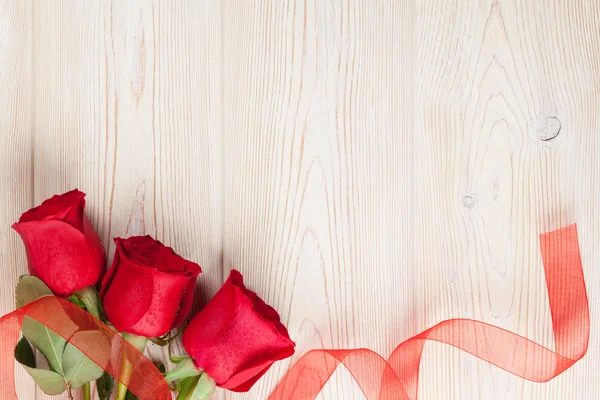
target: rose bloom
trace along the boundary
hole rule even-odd
[[[23,214],[17,223],[12,226],[20,235],[24,243],[28,261],[29,273],[40,279],[57,295],[67,296],[79,289],[96,284],[103,274],[106,260],[104,249],[99,238],[84,213],[85,201],[85,193],[76,189],[61,195],[56,195],[45,201],[39,206],[31,209]]]
[[[295,344],[289,337],[287,330],[280,321],[279,314],[256,295],[244,286],[242,274],[233,269],[228,279],[210,302],[194,317],[184,331],[182,339],[185,350],[192,358],[196,367],[205,371],[220,387],[239,392],[248,391],[259,378],[264,375],[275,361],[284,359],[293,355]]]
[[[197,276],[202,272],[200,266],[179,256],[170,248],[149,236],[136,236],[125,239],[115,238],[116,248],[113,264],[102,281],[101,299],[108,320],[121,332],[131,333],[149,338],[162,336],[182,323],[191,308]]]

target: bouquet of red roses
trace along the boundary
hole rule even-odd
[[[211,396],[217,387],[240,392],[248,391],[274,362],[292,356],[295,346],[276,311],[243,285],[243,276],[234,269],[223,286],[209,303],[183,327],[192,305],[197,278],[202,271],[199,265],[176,254],[174,250],[149,236],[115,238],[116,250],[111,268],[105,271],[106,255],[102,243],[85,215],[85,194],[76,190],[47,199],[39,206],[25,212],[13,227],[20,235],[25,246],[30,274],[20,278],[16,291],[16,307],[28,310],[21,323],[22,338],[15,347],[15,356],[46,394],[57,395],[65,392],[73,399],[72,389],[83,388],[83,399],[90,399],[90,382],[95,381],[100,400],[111,398],[113,391],[117,400],[132,399],[137,395],[158,393],[158,388],[146,387],[167,384],[178,393],[177,399],[205,399]],[[176,367],[167,372],[162,365],[152,366],[142,354],[149,340],[158,345],[170,345],[180,334],[186,355],[169,357]],[[34,348],[47,360],[48,369],[36,367]],[[162,371],[162,383],[149,378],[157,374],[156,367]],[[113,376],[117,376],[118,384],[113,386]],[[48,311],[55,314],[48,319]]]

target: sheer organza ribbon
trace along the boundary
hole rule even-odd
[[[424,344],[428,340],[449,344],[476,356],[522,378],[538,382],[545,382],[555,377],[570,367],[585,354],[588,345],[590,326],[588,303],[575,224],[541,236],[541,250],[545,273],[554,333],[555,352],[514,333],[483,322],[466,319],[454,319],[443,321],[400,344],[387,360],[369,349],[341,350],[313,350],[304,355],[288,372],[268,399],[273,400],[302,400],[315,398],[338,366],[342,363],[354,377],[368,400],[417,399],[418,373]],[[23,319],[30,316],[67,340],[117,380],[120,375],[122,354],[124,350],[134,367],[130,381],[125,385],[142,400],[171,400],[169,387],[154,364],[107,326],[76,306],[58,297],[44,297],[0,318],[0,397],[5,400],[17,399],[14,384],[14,351]],[[89,336],[75,334],[82,331],[98,331],[105,340],[86,341],[81,339]]]
[[[555,352],[526,338],[501,328],[478,321],[466,319],[445,320],[398,345],[387,360],[369,349],[341,350],[312,350],[299,359],[287,373],[271,395],[269,400],[306,400],[315,398],[338,366],[342,364],[347,368],[359,385],[368,400],[417,400],[419,369],[423,347],[427,340],[448,344],[471,354],[524,379],[539,382],[549,381],[570,367],[584,355],[587,350],[590,330],[588,302],[578,243],[576,226],[572,225],[540,236],[540,240],[554,334]]]
[[[38,321],[65,339],[116,379],[120,378],[123,350],[133,366],[133,371],[130,381],[123,383],[141,400],[168,400],[172,398],[169,387],[160,372],[152,362],[105,324],[80,308],[65,300],[58,297],[48,296],[35,301],[6,315],[0,319],[0,399],[5,400],[17,399],[14,383],[14,375],[15,361],[13,354],[20,335],[20,328],[24,318],[29,317]],[[95,335],[77,335],[77,332],[95,331]],[[96,340],[90,341],[90,337]]]

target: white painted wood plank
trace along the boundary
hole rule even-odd
[[[592,306],[592,320],[599,315],[593,300],[598,288],[595,267],[599,260],[595,249],[598,238],[597,222],[587,215],[598,194],[598,144],[595,138],[598,127],[598,3],[581,1],[566,6],[555,2],[454,2],[428,1],[419,3],[417,15],[419,26],[416,39],[418,62],[415,91],[418,108],[415,126],[419,176],[418,209],[420,272],[415,281],[425,286],[420,296],[428,311],[417,315],[422,329],[440,320],[457,316],[480,319],[521,334],[544,345],[553,346],[551,321],[537,235],[575,221],[582,232],[585,268]],[[593,365],[598,364],[597,337],[592,336],[589,353],[583,361],[551,383],[542,385],[524,381],[467,355],[440,345],[426,346],[421,378],[421,398],[550,399],[572,398],[588,399],[597,397],[598,391],[589,386],[589,379],[599,375]]]
[[[397,343],[442,319],[456,317],[480,318],[552,346],[551,324],[536,235],[570,222],[578,222],[593,323],[598,316],[598,222],[595,207],[600,199],[599,149],[599,2],[454,1],[424,0],[385,2],[212,1],[202,2],[83,3],[79,2],[0,2],[0,65],[5,72],[0,77],[0,174],[2,262],[17,266],[4,271],[1,301],[3,313],[13,309],[13,281],[26,270],[21,245],[9,227],[21,212],[51,195],[77,186],[88,193],[88,213],[112,253],[112,236],[151,233],[204,266],[197,308],[217,290],[226,271],[236,267],[245,274],[248,285],[279,310],[298,346],[297,358],[312,347],[367,347],[387,355]],[[599,338],[593,328],[588,356],[550,384],[530,384],[446,346],[427,344],[421,374],[420,399],[589,399],[598,397]],[[321,399],[362,399],[362,395],[347,373],[339,371],[325,389]],[[219,394],[221,398],[265,398],[290,364],[278,363],[248,395]],[[19,371],[18,389],[22,398],[33,398],[29,378]]]
[[[15,307],[14,290],[18,277],[27,273],[27,263],[21,240],[10,227],[32,203],[32,185],[31,181],[33,164],[31,148],[32,144],[31,114],[32,110],[31,99],[31,27],[30,23],[31,3],[27,1],[8,1],[0,1],[0,283],[0,316],[13,311]],[[30,384],[31,379],[25,370],[15,362],[15,386],[18,396],[23,399],[29,399],[35,397],[35,388]]]
[[[222,283],[221,254],[221,224],[222,202],[221,143],[220,6],[218,1],[175,3],[169,1],[141,2],[87,3],[72,2],[36,2],[34,11],[35,137],[35,201],[39,202],[53,194],[77,187],[87,193],[87,211],[105,244],[111,260],[114,250],[113,237],[149,234],[171,246],[180,254],[202,265],[204,272],[200,277],[194,311],[209,299]],[[166,350],[151,346],[152,359],[166,359]],[[38,391],[38,400],[45,397]]]
[[[399,3],[337,2],[227,2],[224,8],[224,91],[225,170],[224,269],[236,268],[245,273],[248,284],[280,312],[298,346],[294,361],[309,349],[323,347],[369,347],[386,354],[411,331],[411,314],[420,303],[412,295],[413,233],[414,163],[412,121],[412,89],[413,63],[411,7]],[[291,362],[278,362],[247,396],[231,394],[228,398],[266,398]],[[348,374],[340,373],[326,387],[321,398],[363,398]]]

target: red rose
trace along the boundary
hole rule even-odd
[[[85,201],[85,194],[76,189],[61,195],[56,195],[45,201],[40,206],[30,209],[21,216],[18,223],[13,224],[13,228],[20,234],[25,246],[30,274],[39,278],[57,295],[67,296],[79,289],[96,284],[100,279],[104,270],[106,258],[103,247],[99,238],[84,213]]]
[[[295,344],[289,337],[287,330],[282,324],[278,313],[255,294],[244,286],[242,274],[233,269],[228,279],[210,302],[194,317],[184,331],[182,339],[185,350],[192,358],[196,367],[205,371],[219,386],[233,391],[242,392],[248,391],[253,385],[270,367],[275,361],[284,359],[293,355]]]
[[[179,256],[170,248],[148,236],[138,236],[125,239],[115,238],[116,250],[113,263],[102,282],[101,297],[107,319],[120,331],[150,338],[162,336],[183,322],[191,307],[197,277],[201,271],[200,266]]]

